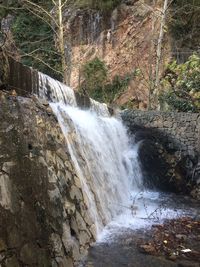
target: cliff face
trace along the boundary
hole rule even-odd
[[[58,124],[48,104],[39,102],[35,97],[31,99],[13,96],[0,92],[0,227],[0,262],[1,266],[64,266],[71,267],[84,255],[91,242],[95,241],[95,230],[92,219],[88,214],[84,202],[79,180],[75,172],[66,146],[64,137]]]
[[[85,63],[97,57],[104,61],[108,69],[108,80],[111,81],[117,75],[125,77],[137,69],[141,70],[139,75],[135,78],[131,80],[127,89],[116,97],[114,103],[121,105],[144,109],[147,107],[150,70],[155,66],[155,43],[158,36],[159,26],[158,19],[160,15],[160,6],[152,7],[150,3],[146,4],[141,1],[131,0],[133,1],[125,1],[120,5],[109,15],[104,15],[98,12],[87,10],[76,10],[65,14],[66,24],[65,22],[66,38],[68,41],[68,55],[70,59],[71,86],[77,89],[82,80],[81,71],[81,66]],[[165,57],[168,57],[168,45],[166,45]]]

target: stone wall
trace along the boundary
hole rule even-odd
[[[166,139],[166,143],[172,148],[181,150],[184,153],[190,154],[196,152],[200,152],[200,114],[190,113],[163,112],[155,111],[144,111],[135,110],[131,111],[123,111],[122,116],[124,122],[130,131],[135,129],[140,126],[153,129],[157,129]]]
[[[86,252],[89,246],[95,239],[95,229],[92,218],[89,215],[84,202],[79,179],[75,171],[69,155],[63,134],[56,119],[47,103],[41,102],[35,97],[27,98],[12,96],[8,93],[0,92],[0,266],[5,267],[42,266],[47,267],[51,266],[56,267],[72,267],[77,263]]]
[[[200,114],[188,113],[168,113],[156,111],[141,111],[135,110],[129,111],[125,110],[121,115],[124,122],[127,127],[130,134],[134,138],[134,142],[140,142],[138,154],[143,174],[144,184],[148,187],[164,191],[171,191],[179,193],[190,193],[200,200],[200,159],[199,155],[200,151]],[[198,189],[196,191],[196,185]],[[194,194],[191,192],[197,192]]]

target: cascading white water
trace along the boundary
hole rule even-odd
[[[45,99],[49,100],[53,102],[59,102],[63,103],[67,105],[73,106],[77,106],[75,96],[73,90],[69,87],[58,81],[50,77],[49,76],[39,72],[38,74],[39,84],[39,97]]]
[[[131,193],[133,190],[138,191],[142,184],[140,168],[138,164],[136,148],[131,149],[125,127],[119,119],[110,116],[106,105],[91,100],[91,110],[82,110],[77,107],[73,90],[54,80],[45,75],[39,74],[40,96],[44,98],[49,97],[52,101],[51,106],[58,119],[60,125],[65,136],[68,147],[77,175],[80,180],[85,203],[95,223],[97,233],[100,233],[103,227],[115,217],[120,214],[125,207],[130,207]]]

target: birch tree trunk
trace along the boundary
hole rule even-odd
[[[63,74],[63,81],[66,85],[68,83],[67,66],[67,64],[65,56],[65,48],[64,33],[63,20],[62,9],[63,7],[62,0],[58,0],[58,33],[58,43],[61,56],[61,66]]]
[[[152,96],[154,89],[154,73],[153,68],[154,64],[155,46],[154,42],[155,34],[155,25],[157,20],[158,19],[153,16],[152,17],[152,22],[151,37],[151,41],[149,55],[148,63],[149,65],[149,69],[148,86],[148,110],[151,110],[152,108],[152,101],[153,97]],[[155,6],[155,3],[154,4]]]
[[[166,17],[168,6],[168,4],[169,0],[164,0],[164,4],[161,15],[160,28],[160,30],[157,44],[156,59],[155,75],[154,92],[155,99],[154,99],[157,103],[158,105],[158,97],[160,82],[160,67],[162,56],[162,50],[164,34],[164,30],[166,22]]]

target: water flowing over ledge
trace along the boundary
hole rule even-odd
[[[57,102],[74,107],[79,107],[79,106],[85,109],[89,109],[94,112],[101,116],[105,116],[109,117],[110,115],[107,105],[103,103],[100,103],[86,96],[81,95],[77,92],[76,92],[71,88],[56,80],[55,80],[47,75],[44,74],[39,72],[38,75],[38,81],[39,97],[55,103]],[[85,98],[85,102],[81,103]]]
[[[59,82],[52,79],[46,75],[39,73],[39,95],[40,97],[51,101],[51,106],[57,118],[66,139],[66,141],[76,173],[80,180],[80,186],[82,190],[85,203],[87,207],[90,216],[93,220],[96,227],[97,236],[102,231],[103,227],[107,224],[114,218],[123,212],[124,206],[129,207],[131,204],[131,192],[134,191],[138,192],[142,185],[142,178],[140,168],[137,159],[137,147],[131,147],[129,141],[127,133],[125,128],[120,120],[110,116],[107,106],[92,100],[90,102],[91,104],[90,109],[81,109],[77,106],[75,94],[73,90]]]

